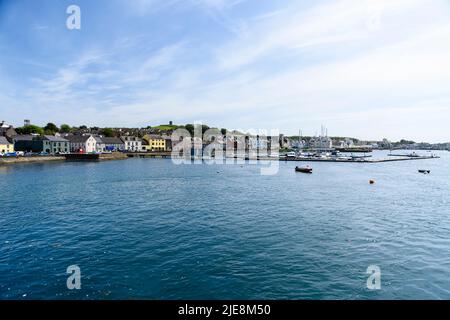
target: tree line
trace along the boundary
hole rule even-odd
[[[57,133],[71,133],[75,132],[79,130],[88,129],[87,126],[83,125],[78,127],[72,127],[67,124],[63,124],[59,127],[53,123],[48,123],[46,126],[42,127],[35,125],[28,125],[16,128],[16,132],[21,135],[33,134],[44,135],[54,135]],[[100,130],[102,134],[107,137],[114,137],[114,130],[110,128],[105,128]]]
[[[104,128],[94,127],[88,128],[85,124],[77,127],[73,127],[67,124],[63,124],[59,127],[55,124],[50,122],[43,127],[35,125],[28,125],[16,128],[16,132],[21,135],[33,134],[44,135],[54,135],[57,133],[65,134],[66,133],[74,133],[85,130],[92,130],[101,134],[106,137],[113,137],[117,136],[117,132],[112,128]],[[187,130],[193,137],[195,129],[195,124],[185,124],[187,125],[175,126],[173,127],[179,128],[183,128]],[[201,125],[201,132],[204,133],[211,128],[207,125]],[[225,128],[219,129],[224,136],[227,131]],[[152,129],[152,127],[148,125],[147,129]]]

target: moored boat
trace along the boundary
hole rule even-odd
[[[295,169],[296,172],[307,173],[312,173],[313,171],[313,170],[310,166],[302,167],[298,167],[298,165]]]

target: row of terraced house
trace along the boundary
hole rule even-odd
[[[21,151],[27,153],[41,153],[56,154],[76,152],[83,153],[122,152],[141,152],[164,151],[171,151],[171,141],[170,137],[155,135],[147,135],[142,138],[134,136],[112,137],[106,137],[98,135],[87,134],[81,135],[66,134],[49,135],[20,135],[12,132],[7,135],[0,136],[0,151],[2,154]]]

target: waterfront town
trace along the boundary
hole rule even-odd
[[[175,125],[171,122],[166,125],[142,128],[103,128],[82,126],[78,127],[71,127],[65,124],[58,128],[54,123],[49,123],[44,127],[33,125],[30,120],[24,120],[23,126],[16,128],[4,121],[0,122],[0,157],[41,156],[50,156],[74,153],[81,154],[97,154],[118,152],[127,153],[141,153],[170,152],[177,141],[172,140],[172,133],[177,129],[186,129],[192,136],[194,133],[194,125],[188,124],[183,126]],[[287,155],[303,150],[308,151],[356,153],[366,153],[375,150],[450,150],[450,143],[435,144],[423,143],[417,143],[412,141],[402,140],[398,142],[391,142],[386,139],[379,141],[361,141],[355,138],[343,137],[329,137],[326,129],[322,126],[320,135],[307,137],[300,134],[291,138],[280,133],[276,148]],[[246,148],[261,149],[270,149],[274,139],[270,137],[263,139],[259,136],[240,133],[232,130],[233,136],[240,135],[245,137]],[[226,144],[235,144],[236,142],[231,135],[227,137],[227,129],[220,129],[221,134],[225,136]],[[201,129],[203,134],[210,128],[204,124]],[[202,144],[209,144],[204,140]]]

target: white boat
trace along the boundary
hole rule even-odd
[[[295,158],[296,157],[296,153],[294,152],[288,152],[287,154],[286,152],[286,157],[289,158]]]

